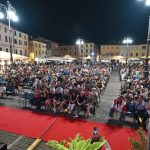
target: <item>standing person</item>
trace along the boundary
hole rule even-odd
[[[91,144],[93,144],[95,142],[99,142],[101,139],[102,138],[97,127],[94,127],[93,130],[93,134],[91,138]],[[101,150],[101,149],[102,148],[98,149]]]

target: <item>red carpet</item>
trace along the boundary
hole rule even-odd
[[[114,126],[109,126],[104,124],[77,120],[70,120],[66,118],[62,117],[59,117],[55,124],[43,138],[43,140],[59,140],[68,139],[69,137],[73,137],[78,133],[79,133],[86,138],[88,138],[91,136],[93,127],[98,127],[102,136],[104,136],[112,148],[112,150],[130,150],[130,144],[128,140],[129,137],[136,137],[136,131],[128,128],[122,128]],[[18,134],[29,137],[36,138],[40,137],[45,131],[54,121],[56,117],[46,115],[42,115],[34,113],[30,111],[20,110],[15,109],[6,107],[0,107],[0,130],[2,130]]]

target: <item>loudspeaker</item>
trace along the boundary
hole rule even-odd
[[[7,150],[7,144],[6,144],[2,142],[0,142],[0,150]]]

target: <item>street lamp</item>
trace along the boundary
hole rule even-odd
[[[149,77],[149,51],[150,37],[150,17],[149,15],[149,19],[148,32],[147,43],[146,56],[144,66],[144,77],[147,78]],[[146,6],[150,6],[150,0],[141,0],[139,1],[144,1]]]
[[[12,47],[13,38],[11,38],[11,31],[12,33],[11,25],[11,21],[17,22],[18,20],[18,18],[16,14],[16,11],[9,1],[7,1],[7,6],[5,6],[5,5],[0,3],[0,19],[4,19],[5,15],[4,17],[3,11],[7,12],[6,13],[9,27],[9,35],[10,49],[10,62],[13,63],[13,60]]]
[[[79,48],[78,49],[78,60],[80,58],[81,46],[82,45],[84,44],[84,40],[79,38],[79,39],[76,40],[76,46],[77,44]]]
[[[132,44],[133,42],[133,41],[131,37],[125,37],[122,43],[125,44],[126,44],[126,65],[127,67],[127,63],[129,58],[130,53],[129,48],[129,44]]]
[[[146,6],[150,6],[150,0],[146,0],[145,2]]]

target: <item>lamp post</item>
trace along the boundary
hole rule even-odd
[[[150,39],[150,15],[149,17],[149,23],[148,32],[147,43],[146,56],[144,66],[144,77],[147,78],[149,77],[149,53]]]
[[[149,53],[150,39],[150,17],[149,15],[149,19],[148,32],[147,43],[146,56],[144,66],[144,77],[147,78],[149,77]],[[137,0],[141,2],[144,1],[146,6],[150,6],[150,0]]]
[[[147,43],[146,56],[144,66],[144,77],[147,79],[149,76],[149,52],[150,38],[150,17],[149,15],[149,19],[148,32]],[[150,150],[150,118],[149,120],[148,131],[147,146],[147,150]],[[150,0],[139,0],[141,1],[145,1],[145,5],[148,6],[150,6]]]
[[[127,64],[129,57],[130,53],[129,44],[132,44],[133,42],[132,38],[130,37],[125,37],[122,43],[125,44],[126,44],[126,66],[127,68]]]
[[[3,4],[0,3],[0,19],[4,19],[5,16],[4,16],[3,12],[4,10],[7,16],[8,23],[9,29],[9,35],[10,49],[10,61],[12,65],[13,63],[13,56],[12,52],[13,54],[12,49],[13,35],[11,39],[11,36],[12,29],[11,26],[11,21],[17,22],[18,20],[18,18],[16,14],[16,11],[9,1],[7,1],[7,6]]]
[[[81,45],[85,44],[84,43],[83,39],[80,38],[76,40],[76,45],[78,45],[78,60],[80,57],[81,49]]]

